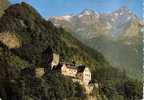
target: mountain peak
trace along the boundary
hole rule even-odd
[[[129,11],[129,8],[127,6],[123,6],[119,9],[125,11]]]
[[[95,11],[94,11],[90,9],[86,9],[84,10],[83,10],[81,14],[84,15],[90,15],[95,14]]]
[[[131,12],[127,6],[123,6],[114,12],[117,12],[115,13],[127,14],[131,13]]]
[[[27,18],[32,17],[40,18],[41,17],[39,13],[30,5],[24,2],[21,2],[23,3],[11,5],[8,9],[5,10],[5,14],[8,15],[17,17],[17,16],[21,17],[25,17],[25,19],[27,15]]]
[[[113,12],[112,11],[112,15],[113,15],[117,18],[123,16],[131,17],[129,16],[134,15],[132,13],[127,6],[123,6],[117,10]]]

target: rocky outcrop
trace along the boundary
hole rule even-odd
[[[15,33],[10,33],[6,32],[4,33],[0,33],[0,41],[4,44],[9,48],[11,49],[12,48],[20,48],[21,44],[21,42],[19,38],[18,39],[18,35],[17,37]]]

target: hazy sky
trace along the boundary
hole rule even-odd
[[[11,0],[9,1],[13,4],[14,3],[22,2],[22,1],[26,2],[30,4],[38,10],[43,17],[48,18],[50,16],[60,16],[70,14],[75,14],[79,13],[85,9],[91,9],[98,12],[104,12],[108,13],[120,8],[120,7],[125,6],[126,6],[135,14],[140,18],[142,18],[142,1],[144,0]]]

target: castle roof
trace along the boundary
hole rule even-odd
[[[85,67],[86,66],[81,64],[77,65],[67,63],[65,64],[67,68],[74,69],[78,71],[78,73],[80,73],[84,71]]]

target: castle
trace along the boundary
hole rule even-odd
[[[84,67],[86,66],[81,64],[77,65],[79,64],[75,64],[71,63],[73,64],[62,62],[60,62],[60,59],[59,54],[53,53],[53,59],[51,63],[51,70],[53,70],[58,67],[59,67],[60,70],[62,75],[66,76],[71,77],[71,78],[83,83],[85,85],[89,85],[89,84],[91,80],[91,72],[89,68],[88,67]],[[36,77],[37,77],[39,78],[43,76],[45,72],[44,73],[44,68],[36,68],[35,71]],[[57,65],[61,64],[60,65],[60,66]]]
[[[88,85],[90,83],[91,79],[91,73],[88,67],[85,67],[85,65],[80,65],[82,64],[78,65],[70,64],[63,63],[62,67],[61,68],[61,73],[66,76],[70,76],[70,77],[81,80],[85,85]]]
[[[59,70],[61,73],[63,75],[71,78],[73,82],[77,82],[85,87],[85,93],[88,94],[92,93],[92,92],[95,86],[98,90],[99,86],[99,84],[97,83],[93,83],[92,81],[91,72],[89,68],[82,64],[75,64],[74,62],[72,63],[60,62],[60,58],[59,54],[53,53],[53,59],[51,63],[51,71],[55,70]],[[35,75],[37,78],[41,78],[45,73],[45,69],[42,67],[39,67],[35,68]]]

